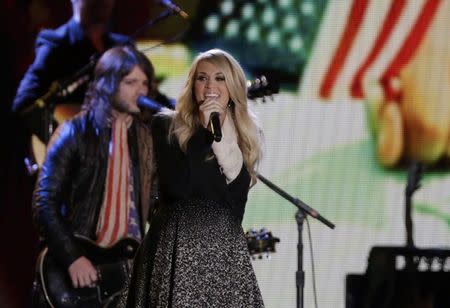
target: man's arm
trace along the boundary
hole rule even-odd
[[[35,59],[26,72],[18,87],[12,106],[12,111],[18,114],[23,121],[29,132],[38,136],[44,142],[48,142],[48,121],[43,121],[47,116],[44,109],[34,104],[36,100],[48,92],[53,81],[57,79],[58,66],[61,67],[57,63],[61,56],[58,54],[58,50],[52,42],[42,39],[40,34],[37,39],[38,43],[35,52],[36,54]]]
[[[44,162],[37,181],[33,199],[33,213],[35,222],[39,229],[40,234],[45,238],[50,250],[58,259],[60,263],[68,267],[70,264],[82,255],[74,240],[71,228],[67,221],[71,209],[65,208],[65,215],[62,214],[62,206],[70,206],[64,203],[69,192],[71,184],[70,180],[76,163],[76,139],[73,122],[69,121],[60,126],[52,137],[48,149],[46,158]]]
[[[54,60],[57,56],[57,52],[55,48],[49,44],[43,43],[37,46],[35,51],[36,55],[34,61],[29,67],[20,83],[15,96],[12,107],[14,112],[20,112],[30,106],[37,99],[46,93],[49,89],[51,84],[55,79],[54,67],[55,65]]]
[[[62,205],[65,201],[64,197],[69,194],[71,176],[77,163],[77,145],[76,135],[73,122],[69,121],[59,127],[50,141],[48,149],[47,156],[45,160],[37,182],[33,200],[33,206],[34,218],[39,228],[40,233],[45,239],[48,245],[50,252],[55,255],[59,262],[66,267],[71,278],[74,288],[90,286],[97,280],[97,272],[92,264],[82,253],[75,243],[72,231],[67,221],[67,214],[63,217],[62,212]]]

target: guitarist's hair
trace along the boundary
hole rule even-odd
[[[140,67],[147,77],[149,88],[154,78],[154,69],[149,59],[142,53],[133,47],[127,45],[112,48],[105,52],[99,59],[94,71],[94,76],[93,80],[90,84],[83,105],[83,110],[90,111],[93,113],[96,124],[101,127],[109,126],[111,121],[111,113],[116,94],[117,94],[121,80],[132,71],[135,66]]]

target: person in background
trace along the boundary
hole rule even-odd
[[[152,131],[159,188],[160,203],[145,239],[135,258],[133,272],[126,291],[120,299],[120,307],[264,307],[263,301],[251,263],[246,241],[241,224],[250,187],[257,181],[256,167],[261,157],[261,132],[247,102],[245,76],[238,62],[227,52],[217,49],[212,49],[197,56],[192,65],[184,88],[177,102],[175,111],[166,110],[153,118]],[[209,124],[212,112],[218,113],[223,137],[219,142],[215,141]]]
[[[87,86],[87,82],[91,76],[95,61],[105,50],[118,45],[132,45],[131,39],[127,36],[109,32],[108,26],[116,0],[71,0],[73,15],[68,22],[53,30],[44,30],[39,33],[36,39],[35,59],[25,74],[17,90],[12,107],[13,112],[20,115],[29,133],[37,136],[43,143],[47,143],[51,135],[48,127],[52,124],[52,104],[71,103],[70,109],[62,115],[67,117],[78,111],[83,101]],[[39,106],[34,102],[50,91],[54,81],[69,87],[63,94],[54,95],[43,102],[45,106]]]

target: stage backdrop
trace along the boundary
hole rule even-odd
[[[368,253],[373,245],[404,245],[406,241],[404,223],[405,189],[408,165],[416,159],[427,163],[420,188],[413,196],[414,241],[418,247],[450,247],[450,175],[449,171],[450,89],[450,5],[448,0],[347,0],[309,0],[251,1],[223,0],[191,5],[193,20],[181,41],[149,50],[147,54],[155,64],[158,75],[162,78],[161,91],[173,97],[179,93],[192,58],[200,51],[218,47],[228,50],[241,62],[249,80],[265,73],[269,81],[281,84],[280,92],[264,102],[260,99],[251,103],[261,120],[265,139],[265,155],[260,167],[261,174],[295,197],[317,210],[337,226],[334,230],[310,218],[319,307],[345,307],[345,276],[350,273],[362,273],[366,270]],[[267,227],[281,240],[270,260],[257,260],[253,262],[266,307],[295,307],[295,273],[297,268],[295,207],[260,182],[251,191],[244,219],[244,229]],[[304,232],[305,307],[313,307],[312,270],[307,227],[305,223]],[[158,42],[140,41],[140,49],[147,49]]]

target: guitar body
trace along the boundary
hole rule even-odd
[[[60,104],[56,105],[53,111],[52,117],[55,121],[58,126],[67,120],[75,116],[79,112],[81,111],[81,105],[72,103],[66,103],[64,104]],[[45,143],[40,140],[34,133],[31,137],[31,152],[33,163],[37,163],[37,168],[40,168],[42,165],[46,154],[47,146]]]
[[[104,248],[97,246],[95,242],[87,238],[77,237],[78,244],[85,250],[85,255],[93,264],[96,267],[99,274],[99,279],[95,287],[77,288],[73,288],[67,269],[60,265],[46,248],[40,255],[39,260],[40,278],[46,300],[51,307],[75,308],[76,307],[108,307],[117,300],[117,297],[122,291],[128,276],[130,264],[138,248],[139,244],[136,240],[129,238],[123,239],[110,248]]]
[[[280,239],[273,236],[272,233],[264,228],[263,228],[258,231],[254,229],[249,229],[245,234],[247,245],[250,255],[254,258],[262,259],[264,254],[268,259],[269,253],[273,253],[276,251],[275,246],[276,243],[280,242]]]

